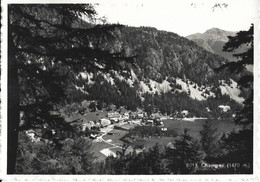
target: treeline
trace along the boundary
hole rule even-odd
[[[188,94],[183,92],[165,92],[167,93],[153,94],[145,93],[143,96],[145,99],[143,103],[144,109],[148,114],[152,114],[152,113],[160,111],[161,113],[165,113],[169,115],[178,116],[178,112],[179,113],[184,110],[188,110],[189,116],[193,117],[194,116],[199,117],[216,118],[220,117],[225,118],[231,118],[234,111],[242,107],[234,101],[227,95],[220,96],[219,98],[210,97],[203,101],[193,100],[195,99],[190,98]],[[228,105],[233,109],[226,112],[221,111],[218,107],[218,105]],[[205,110],[209,107],[209,111]]]

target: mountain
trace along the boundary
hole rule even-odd
[[[216,73],[214,69],[230,61],[225,58],[207,51],[193,42],[172,32],[160,31],[154,28],[148,27],[133,27],[123,26],[112,30],[110,36],[101,36],[98,34],[93,34],[89,43],[93,47],[108,51],[112,53],[118,52],[124,56],[133,57],[133,64],[126,64],[122,66],[126,69],[103,73],[98,70],[93,70],[90,72],[83,72],[76,76],[74,89],[70,90],[71,102],[75,102],[78,98],[96,101],[99,108],[107,107],[112,103],[118,107],[123,106],[130,110],[134,110],[140,108],[149,113],[158,112],[170,114],[175,114],[183,110],[188,110],[191,116],[200,116],[215,117],[219,115],[218,105],[230,105],[233,111],[240,106],[238,103],[242,103],[241,91],[237,88],[236,77],[228,73]],[[218,40],[224,40],[219,36]],[[229,116],[232,116],[230,111]]]
[[[213,28],[208,30],[203,33],[197,33],[187,36],[186,38],[195,42],[206,50],[213,53],[217,54],[226,58],[231,61],[235,61],[237,59],[231,55],[233,54],[222,51],[223,47],[228,40],[228,36],[233,36],[237,33],[235,32],[227,31],[216,28]]]
[[[220,56],[208,52],[198,46],[192,41],[189,40],[174,33],[163,31],[159,31],[155,28],[145,27],[135,28],[137,27],[122,27],[124,28],[118,29],[114,32],[116,39],[109,41],[105,39],[101,46],[99,45],[101,41],[94,42],[95,40],[92,42],[93,46],[98,46],[103,49],[107,49],[112,52],[123,52],[125,56],[136,56],[135,60],[138,68],[135,71],[139,77],[146,78],[150,78],[160,82],[169,76],[176,77],[186,77],[198,83],[205,83],[212,82],[215,76],[223,77],[223,75],[216,75],[213,70],[223,64],[228,62],[228,60]]]

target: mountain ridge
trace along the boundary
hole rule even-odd
[[[236,59],[237,58],[233,57],[232,53],[222,51],[225,44],[228,40],[228,36],[235,36],[236,32],[228,31],[217,28],[212,28],[207,30],[203,33],[198,33],[192,34],[186,37],[187,38],[190,40],[194,41],[198,45],[211,52],[219,55],[222,56],[231,61],[236,61]]]

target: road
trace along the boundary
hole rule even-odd
[[[102,128],[101,131],[103,134],[95,139],[96,140],[99,142],[103,142],[108,144],[112,146],[113,147],[109,147],[101,150],[100,152],[106,156],[107,156],[107,157],[111,155],[115,157],[116,157],[116,153],[110,150],[110,149],[115,148],[122,148],[122,147],[116,144],[110,142],[104,139],[103,136],[107,135],[107,133],[108,133],[113,130],[113,129],[115,125],[113,124],[105,128]],[[123,123],[121,124],[116,124],[118,125],[122,125]]]

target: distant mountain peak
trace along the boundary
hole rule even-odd
[[[230,36],[234,36],[236,32],[228,31],[217,28],[212,28],[210,29],[204,32],[206,33],[203,34],[208,34],[212,36],[213,37],[209,37],[212,39],[218,41],[226,41],[224,42],[228,41],[228,38],[226,37]]]
[[[213,28],[206,30],[205,33],[212,34],[213,33],[217,33],[218,34],[219,33],[228,32],[230,31],[226,31],[218,28]]]
[[[202,47],[206,50],[222,56],[232,61],[236,60],[235,59],[232,55],[232,53],[222,52],[224,44],[228,41],[228,36],[235,36],[236,32],[228,31],[217,28],[214,27],[205,31],[204,33],[197,33],[187,36],[188,39],[194,41],[198,45]]]

